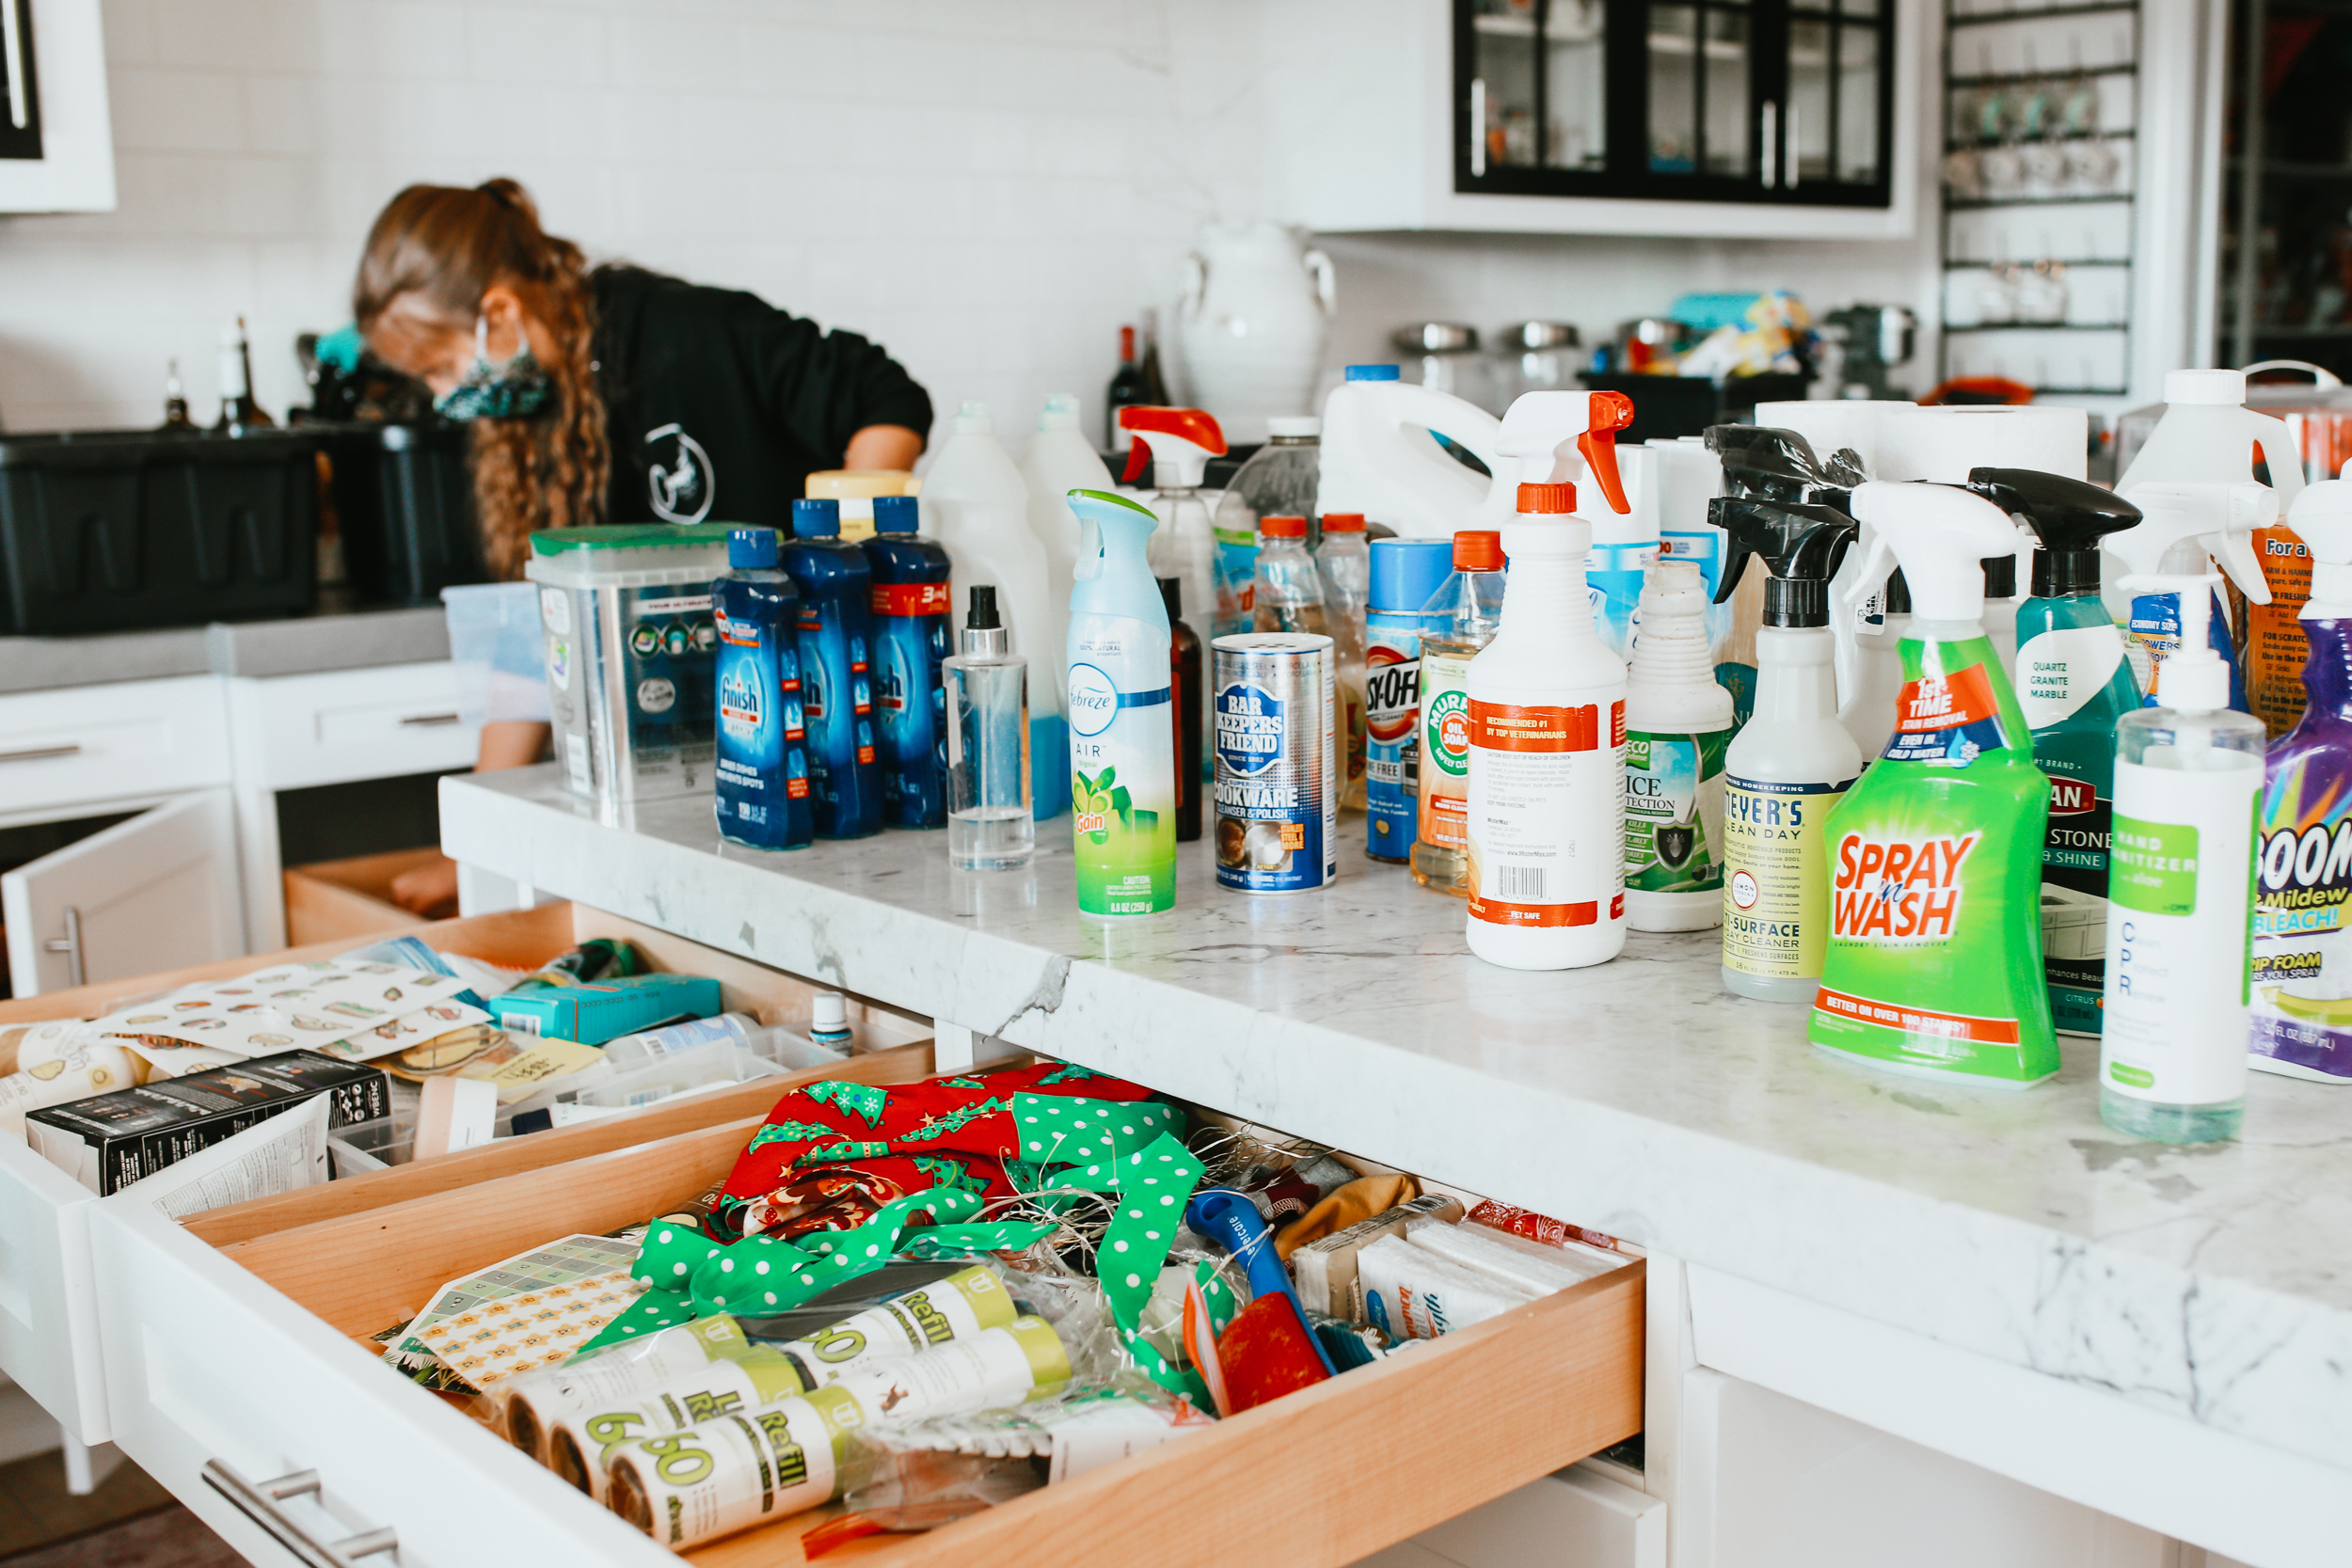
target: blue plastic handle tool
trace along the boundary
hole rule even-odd
[[[1197,1193],[1187,1210],[1187,1223],[1196,1230],[1223,1245],[1243,1267],[1255,1296],[1278,1294],[1289,1299],[1298,1322],[1328,1374],[1336,1376],[1338,1370],[1311,1325],[1286,1268],[1273,1243],[1273,1236],[1260,1212],[1245,1195],[1230,1189],[1212,1188]]]

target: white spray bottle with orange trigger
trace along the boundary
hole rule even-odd
[[[1182,601],[1203,625],[1210,624],[1212,607],[1216,619],[1230,619],[1239,613],[1230,591],[1220,585],[1211,510],[1200,495],[1209,458],[1225,454],[1229,447],[1216,420],[1206,412],[1189,408],[1133,405],[1119,409],[1119,423],[1133,438],[1120,483],[1133,485],[1149,469],[1152,488],[1142,499],[1163,524],[1149,538],[1149,564],[1155,577],[1176,577],[1182,583]],[[1213,704],[1203,704],[1203,758],[1215,757]]]
[[[2272,597],[2252,546],[2252,533],[2277,522],[2279,492],[2259,482],[2246,479],[2230,482],[2146,481],[2116,493],[2141,512],[2139,523],[2106,538],[2105,547],[2127,568],[2115,581],[2119,594],[2130,578],[2204,576],[2210,557],[2253,605],[2266,605]],[[2143,589],[2128,594],[2127,652],[2145,697],[2142,706],[2162,705],[2157,689],[2163,665],[2180,646],[2184,615],[2177,586]],[[2247,699],[2240,668],[2217,603],[2206,620],[2209,642],[2229,671],[2230,705],[2244,712]]]
[[[1567,477],[1581,457],[1613,506],[1629,512],[1615,468],[1613,440],[1613,393],[1534,392],[1518,399],[1504,417],[1501,451],[1522,461],[1516,516],[1502,529],[1509,569],[1498,634],[1470,662],[1467,680],[1470,735],[1466,837],[1470,882],[1466,939],[1473,954],[1506,968],[1547,970],[1587,966],[1617,957],[1626,938],[1623,861],[1626,663],[1599,639],[1583,575],[1593,525],[1576,513],[1577,489]]]

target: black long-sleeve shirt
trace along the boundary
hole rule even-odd
[[[591,276],[597,318],[594,345],[598,385],[607,405],[612,461],[606,513],[612,522],[723,521],[789,528],[791,510],[812,471],[841,467],[850,436],[869,425],[892,424],[928,433],[933,413],[928,394],[879,344],[779,310],[748,293],[695,285],[634,267],[607,265]]]

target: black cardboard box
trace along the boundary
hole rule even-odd
[[[34,1150],[104,1196],[321,1094],[328,1095],[330,1128],[390,1116],[389,1080],[382,1069],[294,1050],[28,1113],[25,1132]]]

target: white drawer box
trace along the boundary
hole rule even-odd
[[[114,1436],[87,1220],[99,1199],[17,1141],[0,1139],[0,1371],[13,1378],[83,1442],[94,1445]],[[234,1241],[238,1225],[265,1226],[295,1205],[305,1213],[349,1212],[720,1120],[762,1112],[794,1078],[765,1080],[619,1118],[612,1118],[246,1205],[193,1221],[217,1243]],[[585,909],[561,903],[438,923],[412,932],[433,945],[512,966],[537,964],[589,935],[628,936],[662,968],[710,974],[722,980],[724,1004],[773,1022],[805,1028],[814,988],[791,976]],[[0,1022],[97,1014],[126,999],[197,978],[246,973],[285,956],[314,957],[348,950],[355,942],[340,941],[0,1004]],[[899,1062],[897,1053],[856,1059],[880,1070],[918,1076],[928,1064],[928,1027],[852,1001],[852,1022],[872,1044],[923,1046],[920,1063]]]
[[[230,749],[220,679],[210,674],[23,692],[0,696],[0,816],[56,812],[59,808],[103,810],[104,803],[225,784],[230,777]]]
[[[455,668],[445,660],[263,679],[235,679],[229,682],[230,703],[236,718],[239,784],[272,790],[469,768],[477,758],[478,730],[461,720]]]
[[[250,1482],[310,1471],[335,1521],[310,1526],[329,1536],[390,1531],[405,1568],[569,1560],[649,1567],[674,1559],[473,1422],[381,1365],[372,1336],[412,1314],[440,1283],[556,1234],[608,1231],[663,1211],[727,1172],[760,1118],[755,1116],[358,1212],[314,1219],[301,1194],[278,1201],[273,1224],[255,1225],[246,1205],[177,1225],[124,1194],[91,1206],[91,1253],[100,1289],[113,1436],[124,1452],[242,1546],[252,1538],[244,1514],[207,1477],[222,1464]],[[1335,1568],[1450,1519],[1626,1436],[1641,1427],[1643,1265],[1628,1266],[1391,1359],[1261,1406],[1192,1436],[923,1534],[860,1543],[860,1560],[883,1568],[1021,1562],[1039,1568],[1186,1568],[1206,1555],[1238,1562]],[[812,1512],[692,1550],[696,1568],[764,1568],[800,1561],[800,1533],[824,1516]]]

